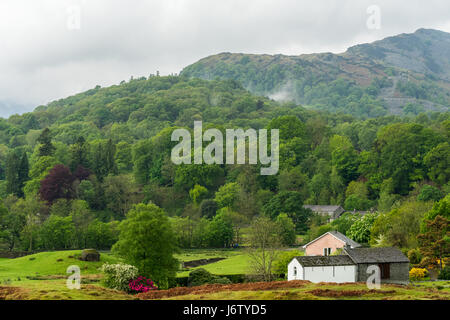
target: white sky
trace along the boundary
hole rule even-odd
[[[97,85],[108,86],[133,77],[146,76],[159,70],[162,75],[180,72],[182,68],[206,56],[222,52],[267,53],[297,54],[328,51],[338,53],[355,44],[372,41],[405,32],[409,33],[421,28],[432,28],[450,32],[450,1],[446,0],[318,0],[312,1],[292,0],[63,0],[0,0],[0,117],[33,110],[36,106],[89,89]],[[373,4],[380,7],[381,29],[375,30],[367,28],[368,13],[366,9]]]

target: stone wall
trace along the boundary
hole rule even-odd
[[[11,252],[8,251],[4,252],[0,252],[0,258],[5,258],[12,259],[21,257],[29,255],[35,253],[33,252],[21,252],[13,251]]]
[[[390,279],[381,279],[381,283],[392,283],[405,284],[409,282],[409,263],[390,263]],[[366,282],[368,278],[371,274],[367,274],[367,268],[372,265],[378,265],[376,264],[358,264],[357,272],[358,276],[357,275],[358,282]]]

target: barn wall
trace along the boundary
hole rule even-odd
[[[330,234],[326,234],[326,235],[312,243],[308,245],[305,249],[305,254],[308,256],[323,256],[323,249],[326,248],[332,248],[332,253],[336,251],[337,248],[343,248],[345,245],[345,243]]]
[[[405,284],[409,282],[409,263],[390,263],[390,278],[381,280],[382,283],[394,283]],[[367,268],[372,265],[378,265],[376,264],[358,264],[358,268],[357,272],[358,276],[358,282],[366,282],[368,278],[371,274],[367,274]]]
[[[289,263],[288,268],[288,275],[287,277],[288,281],[295,280],[303,280],[303,268],[296,259],[294,259]],[[298,268],[297,269],[297,275],[294,274],[294,267]]]
[[[350,282],[355,282],[356,278],[356,265],[349,265],[347,266],[328,266],[304,267],[304,279],[310,281],[314,283],[323,282],[333,282],[337,283]]]

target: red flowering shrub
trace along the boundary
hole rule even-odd
[[[129,283],[129,287],[130,291],[136,293],[147,292],[151,290],[155,290],[158,289],[156,285],[153,281],[142,276],[137,277],[139,278],[130,281]]]

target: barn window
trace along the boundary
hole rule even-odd
[[[380,269],[380,273],[381,279],[389,279],[390,277],[390,264],[388,263],[382,263],[378,265]]]

